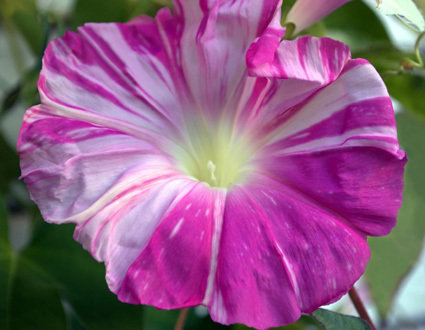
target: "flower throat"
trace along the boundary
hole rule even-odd
[[[190,133],[190,147],[184,149],[186,154],[177,156],[181,166],[182,171],[188,174],[199,181],[207,183],[212,187],[226,188],[232,184],[241,183],[244,179],[249,171],[249,160],[253,154],[249,152],[248,143],[241,137],[235,138],[229,132],[231,131],[216,126],[213,133],[206,130],[192,129]]]

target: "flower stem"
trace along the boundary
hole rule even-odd
[[[184,328],[185,323],[189,309],[190,308],[184,308],[182,309],[181,309],[175,325],[174,330],[183,330]]]
[[[373,323],[368,314],[365,307],[364,306],[356,290],[353,286],[349,292],[349,295],[352,302],[359,315],[362,319],[368,323],[372,330],[376,330],[376,328]]]

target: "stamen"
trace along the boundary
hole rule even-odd
[[[210,160],[208,160],[207,164],[207,168],[210,173],[211,177],[211,180],[215,183],[217,183],[217,179],[215,175],[216,165]]]

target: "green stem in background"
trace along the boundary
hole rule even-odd
[[[356,290],[353,286],[349,292],[349,296],[355,308],[359,315],[364,321],[368,323],[371,328],[371,329],[376,330],[376,328],[373,323],[368,314],[367,311]]]
[[[419,45],[422,38],[425,34],[425,31],[420,34],[419,35],[415,43],[415,44],[414,48],[416,57],[416,61],[409,58],[404,58],[402,62],[401,63],[401,70],[411,70],[415,67],[422,68],[424,67],[424,63],[422,57],[420,53]]]
[[[184,328],[185,323],[189,310],[189,308],[184,308],[182,309],[181,309],[177,319],[176,323],[174,327],[174,330],[183,330]]]

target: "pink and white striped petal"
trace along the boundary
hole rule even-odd
[[[324,0],[320,1],[316,0],[297,0],[294,5],[289,12],[286,18],[286,22],[290,22],[295,24],[296,28],[294,33],[297,33],[312,25],[332,12],[350,0]]]
[[[128,269],[121,287],[117,293],[120,300],[135,304],[147,304],[162,308],[180,308],[202,304],[214,280],[220,235],[226,194],[225,190],[212,190],[203,183],[194,183],[191,188],[171,209],[161,222],[151,237],[146,247]]]
[[[45,220],[53,223],[72,222],[79,223],[95,213],[118,195],[135,185],[142,186],[143,182],[170,177],[185,177],[174,169],[174,161],[161,150],[149,143],[133,137],[116,130],[73,119],[69,119],[51,115],[52,109],[42,105],[31,108],[26,114],[19,136],[18,148],[21,159],[22,178],[30,188],[31,196],[39,206]]]
[[[318,91],[300,103],[288,109],[268,123],[260,130],[268,141],[268,146],[264,148],[263,153],[286,154],[356,146],[370,146],[382,149],[398,155],[399,151],[394,114],[391,101],[385,86],[376,71],[367,61],[359,59],[349,61],[339,77],[331,84]],[[279,100],[277,92],[274,96]],[[274,104],[270,102],[269,106]]]
[[[212,320],[225,324],[240,323],[242,319],[245,325],[259,329],[264,329],[293,322],[300,317],[300,311],[292,281],[292,275],[283,261],[284,257],[276,244],[276,240],[268,222],[269,211],[254,203],[250,197],[252,192],[240,187],[233,187],[228,193],[226,200],[215,279],[211,292],[206,301]]]
[[[260,175],[255,178],[257,183],[236,187],[230,191],[227,200],[220,246],[215,293],[210,310],[213,319],[223,323],[231,323],[241,318],[243,313],[247,325],[257,328],[266,328],[295,321],[301,312],[308,313],[323,305],[334,301],[347,292],[363,272],[369,257],[369,250],[364,235],[351,228],[335,214],[325,209],[321,205],[299,193],[267,177]]]
[[[342,72],[351,57],[349,49],[345,44],[328,38],[303,37],[293,41],[284,40],[277,49],[268,48],[262,49],[258,45],[263,37],[260,37],[249,49],[246,58],[250,76],[257,77],[247,81],[239,103],[236,121],[238,125],[252,134],[257,135],[257,139],[264,139],[271,132],[276,135],[275,128],[280,127],[286,132],[286,126],[281,124],[295,113],[294,107],[299,107],[320,89],[336,80]],[[257,52],[270,52],[269,58],[257,57]],[[323,113],[317,108],[317,113]],[[277,35],[275,40],[280,40]]]
[[[216,120],[222,114],[232,109],[228,104],[238,103],[238,90],[244,83],[246,75],[246,67],[243,59],[248,48],[254,39],[262,34],[264,30],[268,28],[269,24],[279,24],[272,20],[280,21],[280,10],[281,0],[266,0],[262,1],[252,0],[221,1],[201,0],[174,0],[174,7],[175,15],[181,20],[183,28],[180,45],[181,63],[186,81],[199,109],[205,116],[207,120]]]
[[[364,234],[371,235],[385,235],[389,233],[395,224],[398,211],[401,205],[403,182],[403,167],[407,160],[403,152],[396,155],[379,148],[363,146],[353,146],[340,149],[307,152],[290,155],[273,156],[262,160],[262,170],[264,174],[290,188],[307,196],[323,207],[334,212],[351,227]]]
[[[132,124],[142,129],[158,132],[167,131],[177,138],[184,126],[179,91],[175,82],[167,55],[167,50],[163,43],[154,19],[147,17],[141,17],[137,21],[124,24],[117,23],[99,24],[87,24],[79,29],[79,33],[67,32],[63,38],[57,39],[50,43],[43,58],[43,66],[38,84],[43,104],[63,109],[63,116],[71,116],[72,112],[83,112]]]
[[[271,77],[285,79],[292,79],[308,81],[312,83],[316,83],[316,87],[325,85],[333,81],[337,78],[348,61],[351,57],[350,51],[347,45],[329,38],[319,38],[307,36],[301,37],[295,40],[282,40],[277,48],[269,48],[265,49],[258,45],[263,38],[270,38],[268,35],[260,37],[257,41],[253,43],[248,52],[246,57],[250,75],[258,77]],[[262,53],[269,52],[270,56],[264,57],[258,56],[258,52]],[[280,40],[279,35],[273,35],[274,40]]]

